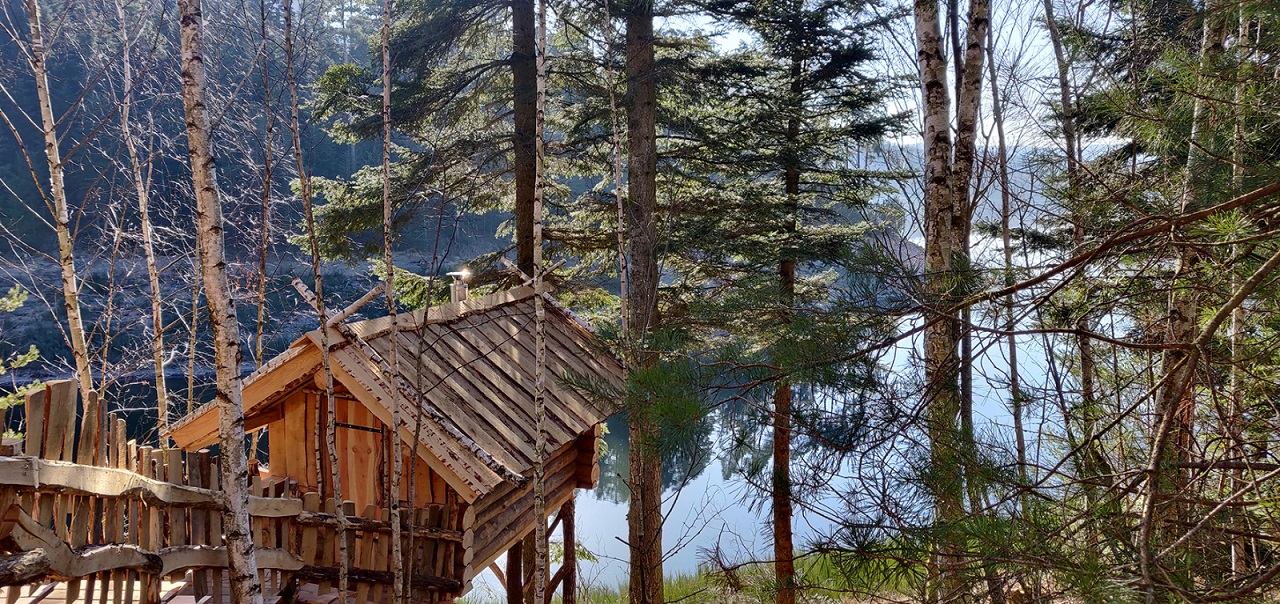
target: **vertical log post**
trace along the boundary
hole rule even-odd
[[[565,571],[563,581],[562,604],[577,604],[576,591],[576,538],[575,531],[576,497],[572,497],[562,506],[562,534],[564,551],[563,564]]]
[[[506,572],[506,584],[507,604],[523,604],[523,579],[524,575],[522,567],[523,557],[523,541],[518,541],[507,551]]]

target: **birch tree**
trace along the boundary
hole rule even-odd
[[[24,51],[34,80],[40,112],[39,125],[43,139],[49,184],[48,192],[42,191],[53,221],[60,270],[63,305],[67,320],[69,343],[74,361],[76,377],[82,396],[87,396],[94,387],[87,337],[82,316],[80,296],[80,281],[77,274],[73,234],[64,177],[65,165],[60,146],[58,126],[59,120],[55,117],[47,67],[48,49],[45,38],[43,17],[38,0],[24,0],[30,35],[29,42]],[[21,140],[17,127],[6,114],[0,112],[2,118],[16,139]]]
[[[289,128],[295,165],[298,177],[300,195],[316,300],[325,301],[321,254],[316,231],[311,175],[304,159],[295,58],[292,4],[286,3],[284,7],[285,27],[284,37],[286,65],[286,76],[290,98],[290,115]],[[326,327],[329,322],[327,307],[319,302],[316,307],[320,329],[321,370],[324,382],[325,408],[325,419],[313,426],[314,443],[325,443],[323,448],[317,447],[315,452],[316,484],[321,493],[327,492],[323,485],[328,485],[335,501],[343,501],[340,463],[336,438],[337,423],[335,387],[331,356],[330,332]],[[339,601],[346,601],[347,597],[351,553],[346,539],[340,539],[337,546],[339,567],[338,584]],[[345,535],[349,528],[344,506],[339,505],[334,507],[339,532]],[[321,456],[327,452],[332,475],[323,475],[324,462]]]
[[[150,291],[151,329],[151,350],[157,405],[157,431],[162,435],[168,433],[169,399],[165,369],[166,350],[164,340],[163,294],[160,283],[160,268],[155,249],[155,235],[150,206],[151,186],[150,170],[144,171],[144,163],[134,131],[132,114],[134,91],[136,85],[133,64],[132,40],[127,25],[128,21],[123,0],[114,0],[121,50],[121,96],[119,102],[119,118],[121,134],[127,153],[128,165],[137,203],[141,240]],[[167,436],[161,436],[163,442]]]
[[[393,262],[391,148],[392,127],[391,116],[392,97],[391,58],[391,38],[392,0],[383,0],[383,7],[381,28],[382,84],[381,106],[382,116],[382,165],[383,255],[386,284],[384,292],[393,335],[389,349],[389,362],[391,373],[386,379],[394,386],[400,378],[398,351],[399,347],[397,307],[395,300],[395,267]],[[400,495],[402,460],[400,404],[392,404],[390,439],[392,455],[389,504],[391,523],[391,550],[394,584],[393,588],[395,602],[400,603],[404,597],[404,573],[402,553]]]
[[[224,491],[223,528],[228,557],[232,604],[261,604],[263,600],[249,519],[247,462],[240,371],[241,358],[239,325],[228,282],[226,258],[224,251],[224,225],[211,138],[211,123],[206,101],[207,75],[202,46],[203,16],[199,0],[180,0],[178,4],[181,50],[182,94],[190,162],[196,203],[202,277],[214,341],[216,378],[215,395],[219,418],[221,484]]]
[[[925,367],[925,421],[929,438],[935,517],[939,529],[931,572],[930,598],[946,602],[961,597],[966,590],[964,545],[952,531],[964,519],[964,459],[969,436],[962,433],[963,396],[959,381],[962,361],[958,350],[962,332],[956,309],[952,308],[960,288],[957,278],[967,267],[970,216],[969,181],[972,175],[978,108],[980,99],[986,32],[990,25],[990,3],[986,0],[975,0],[969,4],[964,57],[955,56],[957,91],[954,145],[951,138],[950,97],[939,7],[937,0],[916,0],[914,4],[918,70],[920,75],[924,142],[924,220],[925,242],[924,293],[928,301],[924,337]],[[959,21],[955,4],[950,4],[948,16],[951,21]]]

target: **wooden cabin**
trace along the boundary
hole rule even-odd
[[[624,380],[624,367],[573,314],[528,286],[464,300],[400,316],[395,326],[388,317],[347,324],[331,324],[327,330],[335,395],[336,443],[340,496],[366,517],[377,517],[394,495],[404,508],[439,510],[434,523],[443,529],[462,531],[462,553],[444,564],[428,555],[413,561],[412,576],[442,577],[462,587],[437,599],[450,600],[469,589],[471,580],[534,528],[532,487],[534,444],[535,295],[542,295],[546,303],[546,427],[549,453],[545,461],[547,511],[554,512],[574,497],[574,489],[594,487],[599,475],[597,449],[602,422],[615,410],[613,405],[568,384],[593,383],[617,389]],[[324,445],[327,401],[321,351],[321,331],[310,332],[245,380],[243,396],[247,431],[267,430],[266,478],[288,484],[296,494],[315,493],[324,499],[335,495],[329,448]],[[194,451],[217,443],[218,411],[210,404],[172,426],[170,436],[182,450]],[[402,472],[399,493],[390,493],[392,408],[399,407]],[[397,374],[389,380],[393,344]]]

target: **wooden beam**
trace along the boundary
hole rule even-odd
[[[407,534],[412,533],[413,536],[462,543],[463,539],[462,531],[452,530],[426,526],[412,526],[403,522],[402,531]],[[391,534],[391,522],[366,518],[358,516],[347,517],[347,525],[350,530]],[[321,526],[335,529],[339,527],[336,515],[318,512],[303,511],[297,515],[296,523],[306,526]]]
[[[411,577],[410,582],[412,588],[417,589],[448,592],[458,592],[462,587],[462,583],[456,579],[431,575],[420,574]],[[389,585],[393,583],[395,579],[392,572],[354,568],[350,568],[347,572],[348,581]],[[310,582],[337,581],[340,569],[336,567],[330,567],[307,565],[298,570],[295,575],[299,579]]]
[[[23,456],[19,457],[0,457],[0,485],[20,490],[138,500],[151,505],[165,504],[170,506],[207,509],[221,509],[223,505],[222,493],[204,488],[163,482],[123,469],[82,465]],[[271,518],[298,516],[303,512],[301,499],[249,497],[249,511],[252,516]]]
[[[563,587],[562,604],[577,604],[577,580],[576,519],[576,493],[561,507],[561,514],[563,518],[562,533],[564,552],[561,570],[565,572]],[[548,598],[553,590],[548,590]]]
[[[505,591],[506,586],[506,577],[504,572],[500,566],[499,566],[496,561],[489,565],[489,570],[493,572],[500,585],[501,585]]]
[[[373,287],[369,292],[365,294],[359,299],[338,313],[330,317],[326,325],[335,326],[341,323],[378,295],[384,291],[385,287],[385,282],[380,282]]]
[[[43,549],[10,555],[0,556],[0,586],[12,586],[23,585],[37,582],[48,574],[52,564]]]

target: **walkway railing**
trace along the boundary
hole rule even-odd
[[[13,604],[54,582],[65,582],[65,601],[160,604],[164,581],[184,583],[198,601],[225,602],[226,549],[223,545],[218,460],[206,450],[193,453],[142,446],[126,438],[124,419],[100,412],[94,392],[83,406],[101,419],[82,428],[74,381],[54,382],[26,398],[26,436],[20,445],[0,445],[0,594],[4,604]],[[390,569],[391,529],[387,511],[370,506],[358,514],[351,502],[344,502],[349,529],[341,532],[334,499],[323,500],[318,493],[298,493],[295,482],[253,477],[249,507],[263,593],[290,601],[302,591],[321,597],[335,592],[338,575],[338,539],[346,539],[351,563],[347,573],[354,602],[390,602],[394,577]],[[414,602],[432,602],[458,595],[464,555],[460,514],[443,505],[416,508],[403,527],[407,591]]]

